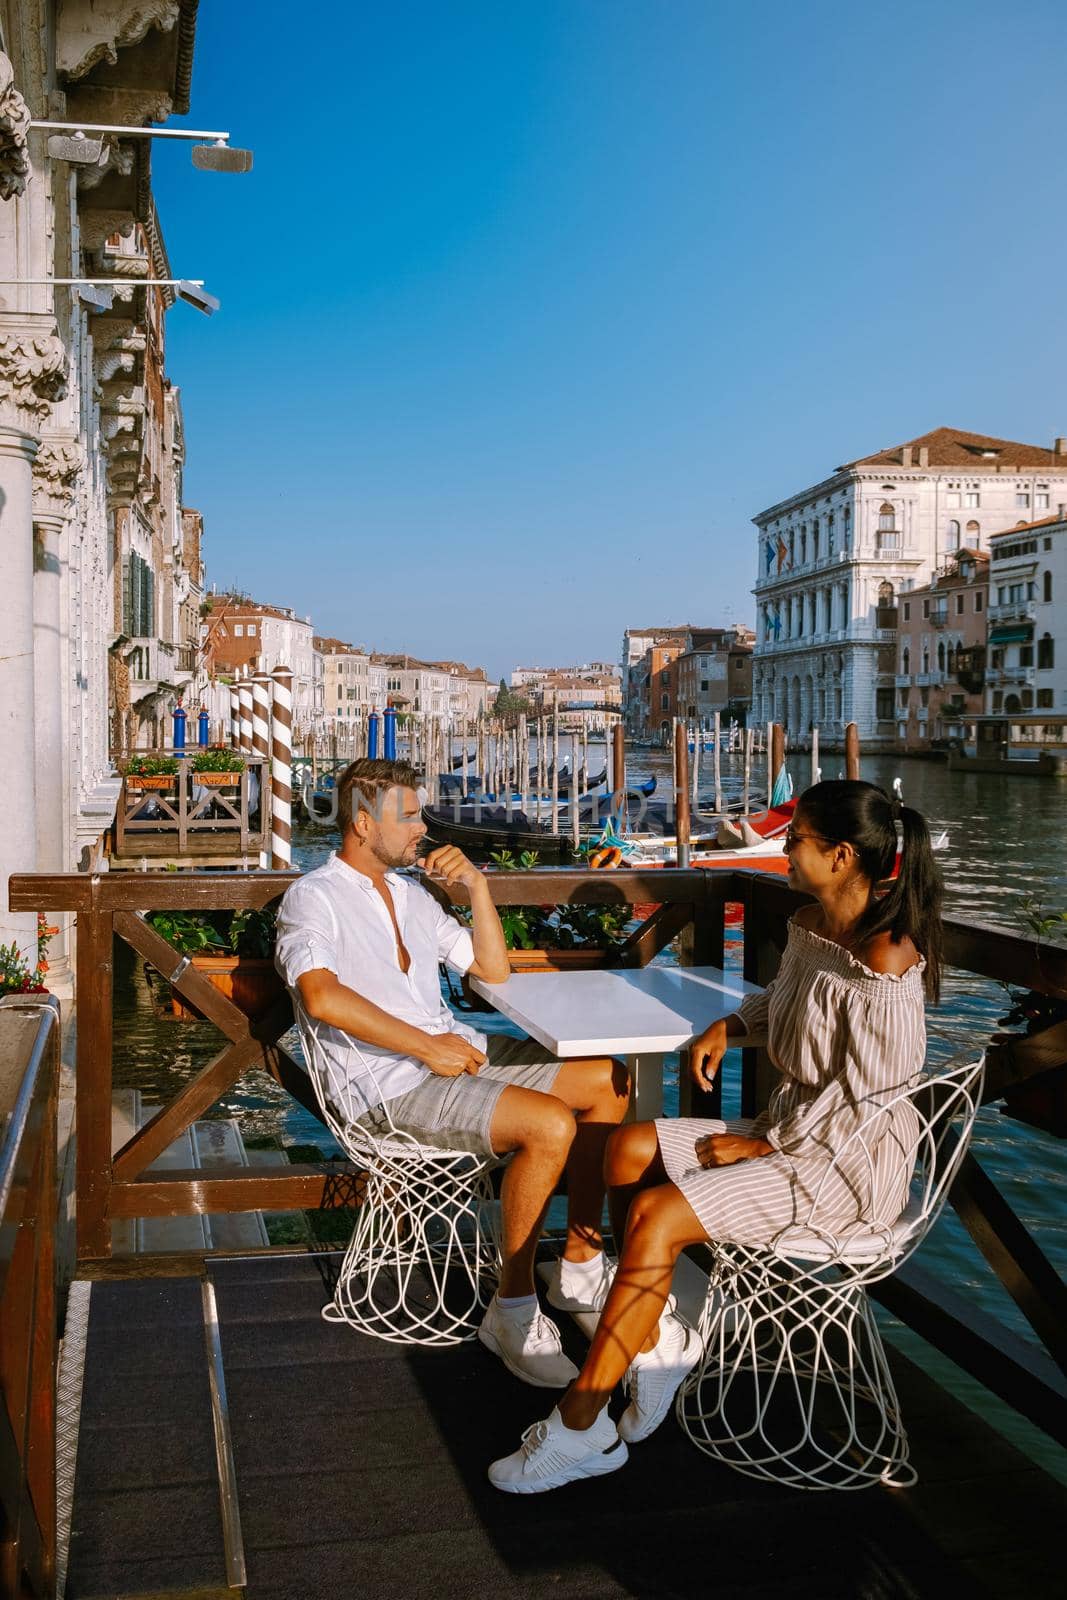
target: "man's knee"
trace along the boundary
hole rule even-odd
[[[576,1135],[576,1125],[574,1115],[563,1102],[550,1095],[538,1096],[539,1103],[531,1113],[526,1125],[521,1142],[524,1147],[550,1150],[567,1155]]]

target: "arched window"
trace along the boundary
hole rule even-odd
[[[892,606],[894,599],[894,591],[892,583],[886,580],[880,583],[878,591],[878,606]]]
[[[1054,667],[1054,640],[1047,631],[1038,642],[1038,651],[1037,664],[1038,668],[1046,669]]]
[[[804,528],[802,525],[800,535],[800,560],[801,566],[806,565],[807,559],[807,536]]]
[[[901,670],[903,675],[908,675],[910,672],[910,651],[908,646],[904,646],[902,653],[902,665]]]
[[[930,668],[930,658],[928,648],[924,647],[922,654],[922,672],[928,675]]]
[[[979,523],[972,519],[967,522],[966,527],[966,543],[968,547],[974,549],[979,547],[980,543],[980,530]]]
[[[812,558],[813,562],[817,562],[819,558],[819,522],[817,518],[813,521],[812,532]]]
[[[939,672],[944,672],[946,665],[946,655],[944,641],[939,641],[937,650],[938,668]]]
[[[948,526],[946,545],[948,550],[958,550],[960,546],[960,524],[958,520],[950,520]]]
[[[1048,603],[1052,601],[1053,587],[1052,573],[1046,570],[1043,574],[1043,602]]]
[[[850,548],[851,542],[851,508],[846,506],[843,512],[844,544],[846,549]]]
[[[878,525],[879,531],[894,531],[896,526],[894,506],[887,502],[882,504],[879,512]]]

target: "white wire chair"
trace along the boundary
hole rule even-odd
[[[499,1209],[489,1176],[500,1158],[426,1145],[394,1126],[386,1104],[383,1108],[390,1128],[381,1137],[358,1123],[349,1082],[331,1068],[318,1036],[316,1024],[298,1003],[294,1006],[308,1069],[324,1118],[337,1141],[366,1174],[353,1235],[341,1264],[333,1298],[322,1310],[324,1320],[344,1323],[387,1343],[449,1346],[473,1339],[499,1276]]]
[[[870,1112],[829,1164],[805,1219],[785,1229],[762,1247],[713,1241],[714,1262],[700,1326],[705,1354],[680,1389],[675,1409],[682,1428],[700,1449],[742,1473],[806,1489],[859,1489],[879,1482],[904,1487],[917,1481],[884,1347],[865,1288],[892,1273],[917,1248],[939,1214],[964,1154],[980,1100],[984,1060],[936,1072],[923,1072],[904,1091],[872,1099]],[[900,1180],[912,1172],[908,1204],[893,1224],[856,1222],[832,1234],[815,1222],[825,1190],[845,1173],[854,1189],[858,1172],[874,1184],[876,1153],[887,1137],[897,1145]]]

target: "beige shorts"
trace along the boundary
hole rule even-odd
[[[477,1073],[444,1078],[427,1070],[423,1081],[404,1094],[387,1101],[388,1109],[379,1105],[359,1118],[357,1123],[379,1138],[387,1137],[393,1127],[430,1146],[482,1155],[505,1154],[493,1150],[489,1132],[496,1104],[508,1085],[550,1094],[563,1063],[546,1052],[545,1047],[532,1040],[492,1033],[487,1040],[487,1060]]]

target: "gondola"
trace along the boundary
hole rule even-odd
[[[571,830],[555,831],[514,807],[463,804],[455,792],[450,802],[439,806],[424,806],[422,814],[430,839],[437,844],[453,844],[472,857],[485,860],[493,851],[508,850],[515,854],[525,851],[536,851],[541,864],[554,865],[570,861],[573,857],[573,836]],[[610,796],[589,794],[579,799],[579,817],[582,830],[601,827],[611,813]],[[636,819],[644,812],[646,799],[656,790],[656,778],[652,777],[627,792],[627,812]]]

